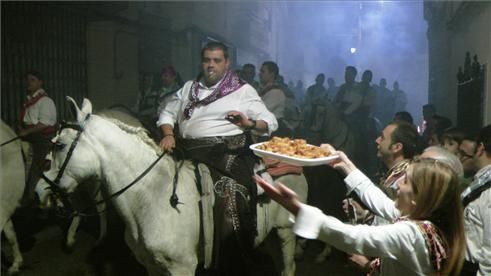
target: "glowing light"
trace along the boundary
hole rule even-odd
[[[351,54],[352,54],[356,53],[357,49],[355,48],[350,48],[350,50]]]

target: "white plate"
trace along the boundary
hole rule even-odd
[[[328,161],[337,159],[340,156],[336,155],[331,155],[327,157],[318,158],[312,159],[301,158],[289,156],[259,149],[257,147],[266,142],[261,142],[263,143],[259,143],[251,145],[250,148],[257,156],[271,158],[277,160],[294,165],[303,166],[312,166],[325,165]]]

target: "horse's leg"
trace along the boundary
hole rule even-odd
[[[298,260],[302,260],[304,256],[304,252],[307,245],[307,239],[299,238],[298,238],[296,243],[295,252],[295,259]]]
[[[23,261],[22,255],[19,249],[19,248],[16,235],[11,218],[6,223],[3,230],[5,234],[6,238],[10,245],[11,245],[13,258],[12,263],[8,271],[9,274],[15,274],[19,273],[20,267],[22,265]]]
[[[80,222],[81,219],[80,216],[74,216],[71,222],[67,232],[65,245],[67,249],[67,250],[71,251],[76,241],[76,235]]]
[[[284,266],[282,272],[282,276],[295,276],[295,260],[294,260],[296,240],[295,234],[293,233],[291,228],[286,228],[282,227],[277,229],[277,233],[280,239],[281,243],[281,248]]]
[[[170,274],[171,275],[194,276],[196,271],[196,268],[197,264],[191,265],[180,264],[177,264],[169,266],[168,270]]]
[[[324,244],[324,247],[322,251],[315,257],[315,261],[316,263],[320,263],[324,262],[331,253],[331,246],[327,244]]]

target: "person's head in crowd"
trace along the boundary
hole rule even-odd
[[[320,86],[324,84],[325,79],[325,75],[322,73],[321,73],[317,75],[315,81],[316,85]]]
[[[437,160],[446,164],[460,177],[464,175],[464,171],[463,166],[458,157],[454,154],[448,150],[442,147],[438,146],[431,146],[427,148],[426,148],[420,156],[422,158],[431,158]]]
[[[229,57],[228,53],[228,49],[226,45],[220,42],[208,42],[203,48],[201,52],[201,56],[202,76],[207,86],[212,86],[219,82],[224,76],[230,65]]]
[[[275,82],[279,74],[279,68],[277,64],[275,62],[271,61],[267,61],[262,64],[260,71],[260,81],[263,86],[266,85],[271,84]]]
[[[329,88],[334,88],[336,86],[335,81],[333,78],[329,78],[328,77],[327,82]]]
[[[154,76],[152,73],[148,72],[143,74],[142,83],[142,91],[145,91],[150,90],[153,88],[153,84]]]
[[[382,88],[386,88],[387,84],[387,82],[385,78],[381,78],[379,82],[379,86]]]
[[[476,172],[477,171],[476,164],[474,157],[476,150],[477,146],[475,138],[470,137],[472,136],[466,136],[468,137],[464,137],[459,145],[458,151],[458,155],[459,159],[463,166],[464,170],[464,175],[465,177],[469,177],[473,176]]]
[[[296,89],[303,89],[303,82],[300,80],[298,80],[296,85]]]
[[[377,147],[377,157],[389,168],[390,168],[404,159],[410,159],[420,153],[421,147],[420,138],[415,127],[408,123],[400,121],[394,121],[387,125],[382,132],[382,134],[376,139]]]
[[[277,78],[277,83],[284,86],[286,85],[284,81],[284,77],[282,75],[278,75]]]
[[[484,127],[480,130],[476,140],[476,148],[474,156],[475,165],[478,170],[490,164],[491,164],[491,125],[487,125],[489,126]]]
[[[176,80],[177,74],[173,66],[169,65],[164,67],[163,67],[161,71],[161,75],[162,85],[167,88],[170,87],[171,87],[176,84]]]
[[[27,87],[28,91],[32,94],[36,92],[38,90],[42,88],[44,79],[41,73],[37,71],[28,71],[26,75],[27,83]]]
[[[442,136],[445,131],[451,127],[452,127],[452,123],[451,120],[445,117],[438,115],[433,115],[430,120],[429,129],[429,135],[428,146],[437,145],[443,144],[442,143]]]
[[[458,155],[459,150],[459,146],[464,138],[468,136],[468,135],[458,128],[452,127],[444,131],[441,137],[441,146],[456,155]]]
[[[438,160],[427,158],[415,158],[411,163],[408,168],[406,176],[403,181],[398,181],[398,197],[395,203],[396,207],[400,210],[402,215],[406,215],[409,219],[418,221],[429,220],[436,226],[446,247],[447,258],[439,275],[457,275],[462,265],[465,252],[465,240],[463,220],[463,209],[460,197],[460,189],[458,176],[451,167],[445,163]]]
[[[434,105],[432,104],[425,104],[427,105],[423,105],[422,109],[423,119],[427,122],[429,122],[432,117],[436,114],[436,110]]]
[[[362,79],[361,82],[366,84],[370,84],[372,80],[373,76],[373,74],[371,70],[365,70],[362,75]]]
[[[399,90],[399,85],[398,81],[395,81],[393,84],[393,90]]]
[[[393,121],[403,121],[408,123],[412,125],[414,124],[413,118],[411,114],[409,112],[405,111],[398,111],[400,112],[396,112],[394,116]]]
[[[355,80],[357,73],[357,69],[353,66],[347,66],[345,69],[345,82],[350,84],[355,82]]]
[[[256,69],[254,65],[249,63],[243,65],[241,73],[242,73],[242,78],[248,82],[250,84],[253,82],[256,74]]]
[[[288,82],[288,88],[292,90],[295,88],[294,82],[291,80]]]

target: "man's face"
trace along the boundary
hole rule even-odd
[[[34,92],[41,88],[42,86],[42,81],[37,78],[36,76],[29,74],[27,76],[27,83],[28,89],[30,92]]]
[[[393,149],[392,134],[396,128],[396,126],[394,125],[388,125],[383,131],[381,135],[376,139],[377,149],[377,157],[381,159],[382,161],[389,160],[393,155],[394,154]]]
[[[250,81],[254,80],[255,74],[255,69],[251,67],[243,67],[242,71],[242,75],[244,79]]]
[[[350,83],[354,82],[356,75],[354,71],[350,70],[345,70],[345,81],[346,83]]]
[[[263,65],[260,70],[260,80],[263,85],[268,83],[272,81],[274,78],[273,73],[269,71],[267,67]]]
[[[469,176],[474,174],[477,171],[476,166],[475,154],[476,150],[476,144],[474,141],[470,140],[466,140],[464,139],[459,146],[458,151],[458,155],[459,159],[463,166],[465,176]]]
[[[379,82],[379,86],[383,88],[385,88],[387,84],[385,79],[381,79]]]
[[[173,85],[175,81],[175,76],[169,73],[163,73],[161,76],[162,83],[164,87],[169,87]]]
[[[211,50],[205,50],[202,57],[202,68],[205,82],[207,86],[212,86],[219,82],[223,77],[226,71],[229,67],[229,60],[225,58],[223,51],[219,49],[213,49]]]
[[[446,139],[443,139],[442,147],[449,151],[450,152],[458,156],[459,149],[459,145],[457,141],[449,138],[444,138]]]

